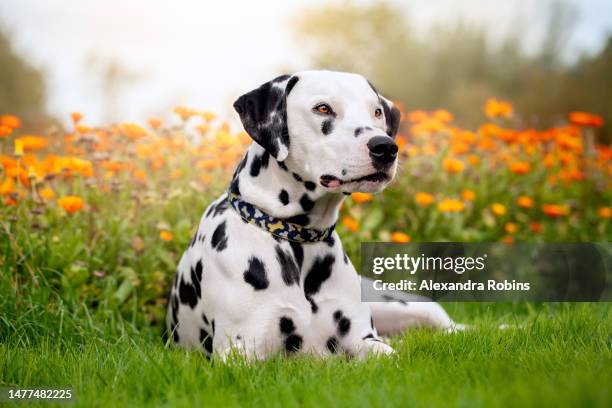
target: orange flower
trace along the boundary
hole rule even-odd
[[[466,189],[462,191],[461,195],[463,200],[468,201],[474,201],[476,197],[476,195],[474,191],[469,189]]]
[[[77,132],[81,134],[85,134],[90,132],[93,130],[91,126],[86,125],[82,124],[76,124],[75,129],[76,127]]]
[[[210,122],[214,120],[217,116],[214,112],[207,111],[203,111],[205,112],[202,112],[202,117],[203,117],[205,121]]]
[[[356,232],[358,230],[359,226],[359,222],[355,219],[349,216],[345,216],[342,220],[342,223],[348,230],[352,232]]]
[[[465,206],[463,202],[455,199],[443,199],[438,205],[438,210],[441,212],[461,212],[464,210]]]
[[[17,139],[14,142],[14,155],[17,157],[22,157],[24,153],[24,144],[23,140]]]
[[[14,140],[16,142],[21,141],[24,150],[27,151],[39,150],[47,148],[49,144],[49,142],[47,138],[39,136],[26,135]]]
[[[607,219],[612,217],[612,207],[601,207],[600,209],[599,207],[598,214],[601,219],[602,218]]]
[[[125,136],[131,139],[138,139],[143,137],[148,134],[147,130],[137,124],[133,123],[124,123],[119,126],[121,131]]]
[[[598,115],[589,113],[587,112],[575,111],[569,113],[568,118],[571,123],[579,126],[596,127],[602,127],[604,122],[602,117]]]
[[[55,195],[54,191],[50,188],[46,187],[48,188],[43,188],[38,191],[38,194],[44,199],[48,201],[53,199]]]
[[[518,229],[518,228],[516,224],[512,222],[509,222],[505,224],[505,231],[509,234],[515,234]]]
[[[418,110],[408,113],[407,117],[409,122],[416,123],[421,122],[428,119],[429,116],[427,112],[421,110]]]
[[[493,205],[492,203],[491,209],[492,213],[497,216],[501,216],[505,215],[507,211],[505,206],[503,204],[499,203],[494,203]]]
[[[487,100],[484,106],[484,111],[486,116],[490,118],[502,117],[507,118],[511,117],[513,113],[513,108],[511,103],[506,101],[499,100],[492,98]]]
[[[11,127],[4,125],[0,125],[0,137],[4,137],[8,136],[12,133],[13,129]]]
[[[527,196],[521,196],[517,198],[517,205],[522,208],[532,208],[534,203],[533,199]]]
[[[517,161],[509,164],[509,168],[512,173],[517,174],[527,174],[530,170],[531,167],[529,162]]]
[[[451,158],[446,158],[443,162],[443,166],[445,170],[449,173],[459,173],[464,171],[465,166],[463,162],[457,159]]]
[[[57,200],[58,204],[68,213],[71,214],[80,211],[84,205],[84,201],[80,197],[76,196],[64,196]]]
[[[159,233],[159,237],[164,241],[168,242],[173,240],[173,234],[169,231],[165,230],[161,230]]]
[[[479,157],[475,155],[469,155],[467,158],[468,163],[472,166],[477,166],[480,161]]]
[[[373,195],[369,193],[356,192],[351,195],[351,198],[357,203],[363,203],[371,201],[373,199]]]
[[[431,194],[424,192],[417,192],[415,196],[415,200],[418,205],[422,207],[426,207],[433,203],[434,201],[434,196]]]
[[[6,178],[0,185],[0,195],[7,195],[13,193],[15,187],[15,183],[13,179],[11,178]]]
[[[198,115],[199,112],[193,109],[188,108],[179,106],[174,109],[174,113],[175,113],[183,120],[187,120],[191,117],[197,115]]]
[[[433,118],[444,123],[448,123],[452,121],[454,117],[451,113],[446,110],[442,109],[439,109],[433,112]]]
[[[0,118],[0,124],[9,127],[13,129],[19,128],[21,125],[21,121],[17,116],[11,115],[2,115]]]
[[[80,121],[83,117],[82,113],[78,112],[72,112],[70,115],[73,122],[75,124],[79,123]]]
[[[160,119],[156,118],[150,118],[148,121],[149,126],[153,129],[157,129],[161,127],[162,126],[162,122]]]
[[[532,222],[530,225],[530,230],[534,233],[540,233],[543,231],[543,227],[541,223],[536,222]]]
[[[202,174],[200,177],[201,182],[206,185],[210,184],[212,181],[212,176],[208,174]]]
[[[545,215],[552,217],[558,217],[565,216],[569,214],[569,207],[565,205],[549,204],[544,204],[542,207],[542,211],[543,211]]]
[[[394,232],[391,234],[391,238],[392,242],[399,243],[406,243],[411,241],[411,237],[407,234],[402,232]]]

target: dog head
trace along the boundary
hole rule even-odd
[[[364,77],[356,74],[327,71],[307,71],[288,76],[281,76],[240,97],[234,105],[248,134],[279,162],[284,162],[287,167],[311,180],[317,180],[322,187],[334,192],[373,192],[382,190],[393,179],[397,166],[397,146],[394,141],[399,127],[400,112],[392,103],[380,95]]]

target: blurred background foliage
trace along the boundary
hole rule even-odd
[[[557,125],[565,120],[566,112],[584,110],[598,113],[604,117],[606,124],[602,131],[603,141],[610,141],[612,134],[612,35],[608,39],[607,44],[597,55],[581,57],[571,63],[563,59],[564,46],[571,35],[575,14],[572,6],[562,2],[551,3],[545,27],[545,34],[538,47],[528,52],[523,41],[524,27],[517,25],[514,32],[501,39],[492,39],[490,34],[484,27],[459,21],[452,24],[430,26],[424,35],[417,30],[405,8],[391,3],[360,4],[346,2],[314,7],[296,16],[294,24],[297,42],[306,49],[314,68],[321,68],[359,72],[369,78],[383,93],[403,103],[406,110],[444,108],[454,113],[459,124],[472,128],[482,120],[482,113],[473,107],[481,105],[490,95],[512,101],[518,112],[529,112],[520,118],[523,125],[540,128]]]
[[[11,33],[0,28],[0,112],[6,113],[10,112],[20,117],[26,122],[31,124],[41,121],[41,114],[45,112],[44,106],[46,94],[46,86],[44,72],[40,69],[33,66],[15,50],[11,41]],[[44,121],[44,114],[42,120]]]

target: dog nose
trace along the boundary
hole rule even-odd
[[[394,161],[397,156],[398,148],[396,144],[393,139],[388,136],[375,136],[368,141],[367,146],[370,151],[370,156],[375,164],[379,164],[384,165],[388,164]]]

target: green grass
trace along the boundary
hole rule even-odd
[[[609,406],[612,402],[612,356],[611,349],[612,317],[609,304],[446,304],[453,318],[475,325],[473,329],[458,334],[445,334],[422,330],[412,331],[391,340],[398,354],[387,358],[374,358],[361,362],[338,357],[326,360],[318,360],[303,356],[295,358],[277,357],[267,361],[248,364],[238,359],[227,364],[206,360],[202,354],[164,346],[155,327],[137,329],[125,321],[84,308],[67,312],[60,303],[49,310],[42,298],[20,300],[4,291],[0,306],[5,311],[0,318],[0,386],[41,387],[71,387],[75,390],[76,406],[294,406],[500,406]],[[502,330],[496,329],[499,323],[521,324],[523,328]]]

